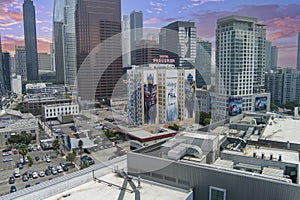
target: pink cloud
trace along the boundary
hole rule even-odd
[[[142,22],[147,25],[148,25],[160,23],[166,23],[176,20],[176,18],[164,18],[166,19],[162,18],[153,18],[149,19],[146,19]]]
[[[23,21],[23,15],[21,10],[18,11],[18,12],[13,9],[18,6],[18,2],[14,0],[1,0],[0,5],[0,14],[1,12],[0,19],[0,26],[5,27],[17,24]]]

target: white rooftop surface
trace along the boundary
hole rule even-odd
[[[56,195],[46,199],[47,200],[56,200],[60,199],[69,200],[95,199],[103,200],[101,199],[110,200],[117,200],[120,193],[119,189],[113,186],[109,186],[104,183],[99,183],[95,181],[92,181],[72,189]],[[172,200],[179,200],[186,199],[189,192],[178,189],[154,184],[151,182],[145,182],[141,180],[140,196],[142,200],[170,200],[170,196]],[[100,178],[100,179],[117,185],[122,187],[124,179],[116,176],[114,173],[110,173]],[[128,191],[126,191],[124,196],[124,200],[130,200],[135,199],[135,194]],[[128,182],[127,189],[132,190]],[[135,179],[134,183],[137,187],[137,182]]]
[[[157,136],[166,135],[166,134],[175,133],[176,131],[164,128],[162,129],[166,131],[165,132],[159,133],[152,133],[147,131],[143,129],[133,130],[128,132],[128,134],[129,134],[136,137],[143,139]]]
[[[273,119],[275,120],[271,120],[272,124],[272,125],[269,124],[265,129],[264,134],[263,132],[262,138],[265,139],[276,141],[286,142],[288,141],[292,143],[300,143],[300,132],[298,131],[300,127],[300,120],[287,119],[277,118]]]
[[[246,149],[246,151],[245,155],[251,157],[253,156],[253,152],[255,152],[257,157],[261,157],[262,153],[264,153],[264,157],[265,159],[269,159],[270,158],[270,154],[273,154],[273,160],[278,160],[279,155],[282,155],[282,162],[299,163],[299,153],[296,151],[280,149],[271,148],[261,147],[258,149],[255,148],[255,146],[252,146],[248,145]]]

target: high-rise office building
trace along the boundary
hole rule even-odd
[[[59,83],[64,83],[65,71],[64,66],[64,62],[63,41],[63,29],[64,9],[64,1],[59,0],[55,0],[54,2],[53,15],[53,47],[52,45],[53,51],[53,55],[52,55],[54,60],[53,62],[56,74],[56,81]]]
[[[118,81],[122,81],[122,56],[121,33],[121,1],[119,0],[108,1],[104,0],[78,0],[76,10],[76,26],[77,68],[78,72],[77,76],[78,94],[82,100],[96,100],[110,99],[123,94],[126,90],[117,84]]]
[[[27,76],[26,59],[26,53],[25,46],[16,46],[15,49],[15,61],[16,75],[20,75],[22,80],[23,81],[27,81]]]
[[[277,62],[278,64],[278,50],[277,46],[272,46],[271,49],[271,69],[275,71],[277,69],[278,65]]]
[[[264,88],[265,54],[265,50],[266,30],[264,25],[258,23],[256,18],[240,16],[230,16],[224,18],[218,19],[217,23],[216,38],[216,93],[213,98],[212,115],[213,120],[220,120],[230,116],[239,114],[243,111],[266,110],[269,108],[270,103],[269,94],[263,92]],[[257,108],[256,105],[260,105],[258,101],[263,101],[269,103],[263,108]]]
[[[25,42],[26,56],[27,80],[31,81],[34,80],[39,80],[38,67],[38,60],[37,47],[36,26],[35,7],[32,0],[24,0],[23,7],[23,11],[24,31]]]
[[[159,52],[160,54],[159,45],[156,40],[141,40],[137,46],[136,53],[136,65],[144,65],[153,63],[153,59],[158,58],[159,58]]]
[[[76,62],[76,43],[75,22],[75,12],[77,0],[65,0],[64,10],[63,31],[63,36],[64,40],[63,42],[64,64],[64,74],[65,72],[64,80],[65,84],[71,86],[71,88],[74,86],[76,78],[77,67]]]
[[[271,41],[267,41],[266,39],[265,46],[265,54],[266,60],[265,58],[266,71],[270,71],[271,69],[271,49],[272,45]]]
[[[300,71],[300,31],[298,34],[298,41],[297,56],[297,70]]]
[[[8,52],[4,52],[3,55],[3,68],[4,84],[4,89],[6,94],[11,92],[11,72],[10,70],[11,64],[10,60],[11,61],[10,53]]]
[[[196,55],[196,28],[194,22],[176,21],[162,28],[160,32],[159,37],[160,48],[163,54],[169,56],[169,58],[175,59],[175,66],[181,68],[194,68]]]
[[[131,63],[132,65],[136,65],[136,52],[137,46],[139,43],[143,38],[143,15],[142,11],[132,11],[130,15],[130,30],[131,56]]]
[[[207,41],[203,41],[199,40],[196,44],[196,60],[195,64],[196,68],[196,82],[197,88],[200,88],[206,85],[210,85],[211,83],[211,69],[212,63],[211,65],[212,53],[212,46],[211,42]]]
[[[38,58],[39,70],[46,70],[50,71],[52,70],[51,61],[51,54],[47,53],[38,53]]]
[[[0,37],[0,93],[1,97],[3,95],[5,95],[4,77],[3,62],[2,50],[2,46],[1,35]],[[2,105],[1,100],[0,98],[0,109]]]
[[[127,67],[131,66],[131,44],[130,36],[131,38],[130,31],[130,18],[128,15],[124,15],[123,17],[122,26],[122,61],[123,67]]]

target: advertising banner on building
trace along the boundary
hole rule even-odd
[[[230,97],[229,100],[229,114],[230,116],[234,116],[242,113],[242,98],[240,97]]]
[[[187,119],[196,117],[195,116],[195,86],[196,88],[195,81],[195,70],[185,70],[185,78],[184,76],[185,84],[185,92],[184,90],[185,96],[185,118]]]
[[[177,74],[177,70],[167,70],[166,73],[166,122],[178,121],[178,89]]]
[[[256,97],[255,102],[255,111],[259,111],[266,110],[267,108],[268,99],[267,96],[262,96],[264,97]]]
[[[144,124],[155,124],[157,119],[157,81],[156,70],[144,70],[143,73],[143,86],[144,106],[144,114],[143,112],[144,120]]]

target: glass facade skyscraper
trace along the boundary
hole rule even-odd
[[[23,4],[23,10],[24,30],[25,43],[26,57],[27,79],[29,81],[39,80],[38,67],[38,62],[37,45],[36,26],[35,7],[32,0],[25,0]]]
[[[122,81],[122,77],[123,73],[122,68],[122,55],[121,32],[121,1],[119,0],[108,1],[104,0],[78,0],[76,10],[76,20],[75,24],[76,30],[76,40],[77,68],[78,72],[77,76],[78,94],[81,100],[104,100],[113,98],[113,95],[120,97],[120,94],[125,94],[125,87],[117,86],[118,81]]]

